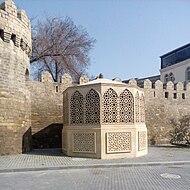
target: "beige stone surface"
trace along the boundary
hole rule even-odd
[[[184,89],[181,82],[174,86],[173,82],[168,82],[166,86],[163,87],[163,85],[161,81],[156,82],[154,89],[151,82],[147,80],[144,85],[145,101],[145,105],[146,125],[148,130],[148,134],[149,144],[168,144],[170,141],[170,137],[169,133],[171,129],[171,120],[174,119],[178,119],[185,115],[190,115],[190,92],[189,83],[186,87],[186,89]]]
[[[147,130],[145,124],[144,91],[136,87],[129,86],[121,82],[113,81],[105,79],[98,79],[93,81],[69,88],[63,92],[64,103],[63,107],[64,119],[64,125],[62,135],[63,152],[70,156],[89,157],[106,159],[110,159],[126,157],[137,157],[147,154]]]
[[[12,0],[5,0],[5,2],[0,5],[0,69],[0,155],[13,154],[21,153],[22,151],[26,151],[30,149],[30,136],[29,134],[31,125],[30,120],[30,94],[26,86],[26,78],[25,73],[29,71],[29,56],[31,49],[31,36],[30,23],[25,13],[18,10]],[[20,13],[20,17],[18,16]]]
[[[91,153],[85,153],[85,156],[90,156],[108,158],[111,153],[113,158],[125,156],[138,156],[146,154],[146,150],[142,147],[146,144],[143,137],[147,135],[149,144],[162,144],[169,143],[170,139],[169,132],[171,129],[171,119],[178,119],[185,115],[190,115],[190,83],[184,87],[182,83],[175,84],[168,82],[166,86],[159,80],[153,85],[150,81],[146,80],[144,84],[144,89],[138,89],[136,80],[131,80],[128,85],[125,85],[118,80],[112,81],[104,79],[98,79],[95,81],[89,81],[88,77],[82,75],[79,81],[80,85],[73,84],[71,75],[64,74],[61,79],[61,83],[56,83],[52,82],[51,75],[47,72],[42,75],[41,82],[37,81],[29,81],[29,77],[30,67],[29,58],[31,51],[31,36],[30,23],[24,10],[18,10],[12,0],[6,0],[0,6],[0,155],[11,154],[16,154],[30,149],[30,135],[35,134],[52,124],[64,122],[63,137],[63,149],[74,156],[78,155],[83,156],[84,154],[76,151],[72,152],[74,139],[76,146],[77,138],[81,139],[89,136],[94,147],[90,149]],[[130,113],[128,119],[122,117],[127,124],[122,126],[121,124],[122,118],[113,116],[114,110],[117,116],[122,114],[120,109],[114,107],[115,102],[120,106],[118,101],[121,94],[126,88],[133,94],[134,100],[134,108],[137,113],[132,116]],[[78,116],[77,125],[71,124],[70,105],[71,99],[71,94],[77,90],[80,92],[81,88],[83,97],[86,102],[86,94],[90,92],[87,107],[83,107],[84,117]],[[132,143],[130,153],[123,152],[124,150],[120,149],[121,153],[113,153],[113,147],[105,146],[114,135],[114,133],[116,138],[121,138],[130,137],[136,144]],[[103,95],[107,90],[108,92],[105,96],[115,96],[114,101],[111,103],[114,109],[110,109],[109,104],[103,103],[104,96]],[[90,99],[96,99],[95,106],[100,103],[100,108],[93,107]],[[145,109],[146,121],[144,125],[144,116],[141,110]],[[145,100],[145,105],[141,106],[138,105]],[[65,89],[71,86],[76,86],[66,91]],[[86,118],[86,109],[90,110]],[[85,126],[78,126],[81,121]],[[91,88],[95,90],[97,94],[92,91],[90,93]],[[104,117],[106,112],[112,113]],[[85,135],[75,135],[80,132]],[[132,119],[134,124],[128,121]],[[73,139],[71,142],[65,139]],[[144,98],[140,95],[144,93]],[[100,97],[97,101],[97,95]],[[110,125],[104,124],[110,122]],[[89,109],[92,107],[96,110]],[[96,153],[92,153],[95,149]],[[148,130],[146,133],[146,126]],[[73,118],[77,118],[72,115]]]
[[[65,89],[66,88],[64,84],[60,83],[56,83],[50,82],[44,78],[45,82],[33,81],[27,81],[27,88],[29,89],[31,96],[31,118],[32,134],[34,134],[44,129],[52,124],[54,124],[59,123],[57,124],[63,123],[63,95],[62,93]]]

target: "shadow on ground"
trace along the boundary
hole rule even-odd
[[[50,149],[34,149],[31,151],[24,154],[31,155],[35,155],[50,156],[65,156],[67,155],[63,154],[61,148],[54,148]]]

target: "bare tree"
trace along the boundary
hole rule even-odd
[[[33,48],[32,55],[30,61],[31,65],[35,70],[35,74],[38,75],[43,71],[49,71],[54,81],[57,82],[60,80],[60,77],[63,73],[68,72],[76,79],[86,70],[90,63],[89,54],[90,50],[94,47],[95,39],[91,38],[88,34],[86,30],[80,26],[75,25],[71,18],[67,17],[63,19],[59,17],[53,18],[46,17],[45,21],[41,22],[39,21],[33,29],[32,33],[33,43],[32,42]]]

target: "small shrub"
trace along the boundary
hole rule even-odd
[[[184,116],[177,121],[174,119],[171,120],[172,130],[170,131],[171,143],[172,144],[186,144],[190,145],[190,115],[186,115],[188,116]]]

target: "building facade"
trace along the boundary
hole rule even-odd
[[[189,82],[190,80],[190,43],[189,43],[168,53],[161,56],[161,63],[160,76],[160,80],[164,83],[168,83],[166,82],[171,81],[175,83],[180,82],[184,83],[185,82]]]

